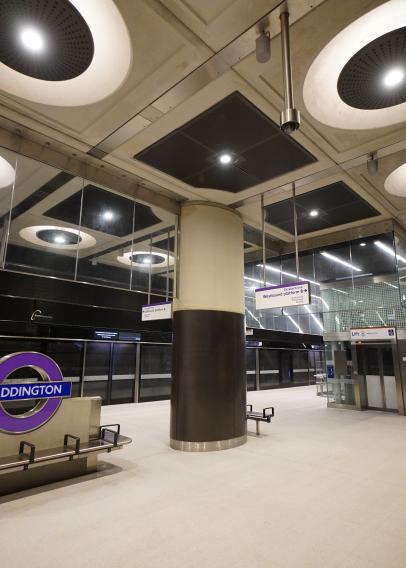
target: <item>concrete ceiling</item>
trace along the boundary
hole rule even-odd
[[[34,133],[40,141],[63,145],[80,153],[89,154],[100,164],[113,166],[142,180],[172,200],[207,199],[238,208],[247,224],[260,228],[260,195],[265,192],[266,206],[291,196],[291,182],[296,181],[299,194],[342,180],[381,214],[376,220],[395,218],[405,227],[406,217],[406,199],[389,195],[384,189],[384,180],[391,171],[406,160],[406,121],[393,127],[350,131],[329,127],[318,122],[307,112],[303,100],[303,84],[310,65],[325,45],[352,21],[385,2],[376,0],[289,0],[295,102],[302,114],[301,129],[292,136],[317,158],[317,162],[242,191],[237,194],[192,186],[138,161],[133,156],[181,126],[233,92],[237,90],[275,122],[279,123],[279,114],[283,106],[283,90],[279,25],[279,0],[131,0],[115,0],[127,25],[132,42],[133,58],[131,69],[122,86],[110,97],[92,105],[66,108],[36,104],[0,91],[1,125],[17,124]],[[270,62],[261,65],[255,58],[255,38],[263,27],[269,29],[272,40],[272,56]],[[380,161],[378,173],[373,177],[367,172],[366,161],[370,152],[378,152]],[[286,242],[292,242],[292,235],[267,224],[268,233]],[[330,228],[300,237],[307,238],[337,230]]]

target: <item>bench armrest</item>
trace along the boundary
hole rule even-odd
[[[269,416],[270,417],[274,417],[274,407],[265,407],[267,408],[263,408],[263,417],[265,418]],[[268,410],[272,411],[269,413],[265,412]]]
[[[73,440],[74,440],[75,452],[77,454],[79,454],[80,446],[80,437],[73,435],[69,434],[65,434],[64,439],[64,447],[66,448],[68,445],[68,440],[69,438]]]
[[[118,439],[120,432],[120,424],[110,424],[106,425],[100,426],[100,438],[105,441],[109,441],[105,439],[105,435],[107,432],[111,434],[113,434],[113,443],[115,448],[118,444]],[[111,429],[115,427],[115,430]]]
[[[36,447],[34,444],[26,441],[21,441],[19,447],[19,454],[21,455],[25,455],[24,448],[26,446],[30,448],[29,453],[28,455],[30,463],[34,463]]]

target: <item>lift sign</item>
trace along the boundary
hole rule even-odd
[[[0,431],[10,434],[20,434],[32,431],[44,425],[57,412],[63,397],[69,397],[71,393],[71,383],[63,380],[62,372],[56,362],[46,355],[35,352],[20,352],[3,357],[0,361]],[[41,375],[43,382],[31,383],[4,383],[10,374],[24,367],[29,367],[35,370]],[[11,414],[5,410],[2,403],[8,401],[27,400],[36,399],[41,401],[30,412],[18,415]]]

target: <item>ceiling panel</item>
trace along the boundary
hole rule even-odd
[[[193,186],[226,191],[234,193],[317,161],[315,157],[292,138],[283,134],[275,123],[240,93],[237,90],[175,131],[134,156],[134,158]],[[218,163],[218,155],[228,151],[233,157],[233,164],[225,166]]]
[[[298,225],[298,234],[303,234],[337,226],[360,220],[374,217],[380,215],[378,211],[352,190],[343,182],[338,182],[301,195],[296,198]],[[290,233],[294,233],[293,216],[293,200],[291,198],[266,207],[266,222]],[[312,217],[310,211],[318,212],[316,216]]]

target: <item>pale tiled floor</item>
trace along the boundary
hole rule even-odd
[[[63,568],[67,567],[116,568],[247,568],[337,568],[405,568],[406,561],[406,418],[385,413],[345,411],[325,408],[325,400],[315,397],[315,386],[248,394],[255,407],[276,405],[276,417],[273,423],[262,427],[263,437],[250,437],[245,446],[224,452],[193,454],[175,452],[168,447],[169,404],[164,402],[103,408],[104,422],[120,421],[124,433],[134,437],[135,445],[101,458],[107,464],[103,473],[73,481],[0,499],[0,566],[6,568]]]

